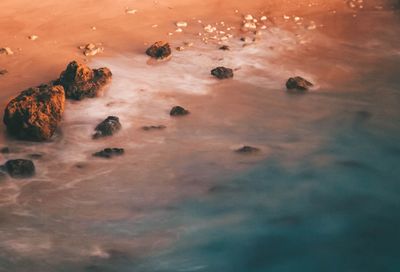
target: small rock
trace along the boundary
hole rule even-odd
[[[309,88],[313,86],[313,84],[305,79],[301,77],[297,76],[298,77],[291,78],[290,77],[286,83],[286,86],[288,90],[298,90],[305,91],[309,89]]]
[[[101,46],[101,44],[97,44],[89,43],[89,44],[81,46],[79,46],[79,49],[83,50],[83,54],[86,56],[93,56],[98,54],[104,51],[104,47]]]
[[[32,35],[27,37],[29,38],[29,39],[33,41],[38,39],[39,37],[36,35]]]
[[[177,52],[178,51],[181,51],[185,50],[185,47],[181,46],[180,46],[176,47]]]
[[[221,45],[223,46],[219,47],[219,50],[221,50],[225,51],[230,50],[230,47],[226,45]]]
[[[183,116],[189,114],[190,112],[184,108],[180,106],[175,106],[171,109],[170,114],[172,116]]]
[[[181,28],[184,27],[182,28],[187,27],[188,23],[183,21],[179,21],[181,22],[176,22],[176,26],[180,28]]]
[[[40,141],[49,140],[55,132],[61,120],[65,104],[65,95],[64,88],[59,85],[52,86],[50,85],[41,85],[41,86],[29,89],[24,91],[19,95],[8,103],[3,117],[3,121],[6,126],[9,133],[14,136],[20,139],[35,141]]]
[[[98,152],[91,154],[96,157],[107,158],[111,158],[115,156],[119,156],[125,153],[123,148],[106,148]]]
[[[93,135],[93,139],[95,139],[106,136],[111,136],[121,129],[121,123],[119,122],[119,118],[115,116],[108,116],[105,120],[98,124],[95,129],[95,134]]]
[[[70,62],[65,71],[61,72],[60,78],[53,82],[57,84],[64,86],[66,98],[77,100],[81,100],[86,97],[91,98],[95,97],[105,85],[111,81],[112,74],[110,70],[107,68],[91,69],[85,65],[79,63],[75,61]]]
[[[125,12],[127,14],[136,14],[137,12],[137,10],[135,9],[126,9]]]
[[[249,146],[244,146],[236,150],[235,151],[235,152],[240,153],[246,153],[246,154],[259,152],[260,150],[260,149],[255,147]]]
[[[254,19],[252,15],[248,14],[244,16],[244,20],[248,21],[252,21]]]
[[[24,178],[33,176],[35,173],[35,167],[32,161],[30,160],[20,159],[16,159],[14,160],[10,160],[6,162],[5,167],[5,168],[7,172],[11,177],[18,178]]]
[[[152,45],[146,50],[146,54],[151,57],[154,58],[159,59],[163,59],[169,57],[171,54],[171,49],[169,43],[161,41],[158,41]]]
[[[0,48],[0,55],[12,55],[15,53],[8,47],[3,47],[5,48]]]
[[[8,70],[4,69],[0,69],[0,75],[4,75],[8,73]]]
[[[0,149],[0,153],[4,154],[8,154],[12,152],[11,151],[9,147],[3,147]]]
[[[233,76],[233,70],[229,68],[223,67],[218,67],[212,70],[211,71],[211,75],[212,75],[219,79],[225,79],[232,78]]]
[[[39,153],[31,153],[33,154],[29,154],[28,157],[32,159],[41,159],[43,156],[43,154]]]
[[[142,129],[146,131],[153,130],[161,130],[166,128],[166,126],[162,125],[151,125],[149,126],[143,126]]]

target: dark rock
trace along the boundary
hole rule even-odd
[[[223,79],[232,78],[233,76],[233,70],[229,68],[223,67],[217,67],[211,71],[211,75],[212,75],[219,79]]]
[[[142,129],[146,131],[153,130],[161,130],[166,128],[166,126],[162,125],[151,125],[149,126],[143,126]]]
[[[159,41],[152,45],[146,50],[146,54],[151,57],[157,59],[163,59],[169,57],[171,54],[171,50],[170,46],[167,42]]]
[[[189,114],[189,111],[184,108],[180,106],[175,106],[171,109],[170,114],[172,116],[183,116]]]
[[[97,157],[106,158],[111,158],[115,156],[118,156],[124,154],[124,149],[122,148],[105,148],[105,149],[95,153],[93,153],[93,156]]]
[[[31,153],[33,154],[29,154],[28,157],[32,159],[41,159],[43,156],[43,154],[39,153]]]
[[[3,121],[11,135],[21,139],[36,141],[42,141],[50,139],[56,130],[63,114],[65,103],[65,97],[64,88],[58,85],[54,86],[46,85],[41,85],[41,86],[29,89],[24,91],[18,96],[9,102],[5,110]]]
[[[108,116],[105,120],[98,124],[95,129],[95,134],[93,135],[93,139],[95,139],[106,136],[111,136],[121,129],[121,125],[119,121],[119,118],[115,116]]]
[[[61,72],[60,78],[55,81],[54,80],[54,84],[61,85],[65,88],[65,94],[67,98],[77,100],[81,100],[87,97],[92,98],[96,96],[101,90],[103,86],[110,82],[112,75],[111,71],[107,68],[91,69],[84,64],[80,64],[75,61],[70,62],[65,71]]]
[[[260,151],[260,149],[255,147],[249,146],[244,146],[236,150],[237,153],[243,153],[247,154],[252,153],[256,153]]]
[[[219,47],[219,50],[221,50],[225,51],[230,50],[230,47],[226,45],[221,45],[223,46]]]
[[[313,86],[313,84],[305,79],[297,76],[298,77],[291,78],[290,77],[286,83],[286,86],[288,90],[298,90],[305,91],[309,89],[309,88]]]
[[[8,73],[8,70],[4,69],[0,69],[0,75],[4,75]]]
[[[11,177],[18,178],[24,178],[33,176],[35,173],[35,167],[32,161],[30,160],[20,159],[16,159],[14,160],[10,160],[6,162],[5,167],[5,168],[7,172]]]
[[[5,154],[9,154],[11,151],[9,147],[4,147],[0,149],[0,153]]]

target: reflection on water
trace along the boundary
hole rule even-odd
[[[52,143],[40,144],[4,140],[13,151],[4,158],[40,153],[45,155],[37,161],[38,176],[31,180],[0,180],[0,271],[306,271],[396,271],[400,270],[396,246],[399,242],[399,198],[400,118],[398,80],[399,58],[396,15],[386,11],[360,13],[357,20],[350,14],[326,18],[316,14],[314,19],[327,27],[310,33],[287,25],[284,30],[276,28],[269,30],[258,43],[242,48],[239,42],[233,43],[231,52],[210,51],[210,47],[198,44],[190,51],[183,52],[166,63],[149,66],[143,56],[120,56],[110,59],[99,59],[95,66],[109,65],[115,76],[113,83],[102,97],[77,103],[69,103],[61,133]],[[113,138],[91,141],[90,136],[96,123],[108,115],[119,115],[124,129]],[[281,90],[285,79],[295,73],[306,76],[318,84],[317,89],[304,95],[290,95]],[[126,155],[111,161],[91,158],[91,153],[107,146],[120,146],[126,148]],[[209,71],[216,63],[236,68],[234,80],[218,82],[211,78]],[[177,103],[191,109],[191,114],[185,118],[169,119],[168,110]],[[250,144],[261,148],[261,154],[242,156],[231,151],[244,144]],[[165,125],[167,129],[159,131],[142,131],[142,125]]]

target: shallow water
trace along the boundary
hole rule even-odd
[[[167,62],[152,64],[143,55],[123,54],[110,58],[99,58],[91,65],[110,67],[114,75],[113,81],[101,97],[68,104],[61,130],[52,142],[44,144],[20,142],[4,137],[3,142],[13,150],[3,158],[28,157],[32,153],[42,153],[44,157],[35,161],[39,173],[33,180],[0,180],[0,271],[399,271],[398,251],[400,220],[398,215],[400,186],[398,163],[400,156],[400,99],[398,74],[400,63],[398,13],[383,10],[313,14],[303,20],[325,26],[311,31],[295,22],[279,19],[256,42],[244,47],[238,36],[229,43],[231,51],[219,51],[216,44],[205,45],[192,36],[184,38],[194,42],[194,47],[177,53]],[[124,129],[111,138],[94,141],[90,138],[94,125],[109,115],[119,115]],[[301,74],[316,83],[316,88],[306,94],[288,94],[283,90],[284,80],[295,74]],[[125,147],[126,155],[109,161],[90,157],[92,153],[108,146]],[[235,68],[235,79],[220,82],[213,79],[208,73],[216,64]],[[167,111],[176,104],[186,106],[192,113],[184,118],[170,118]],[[262,152],[252,155],[239,155],[232,151],[245,144],[257,146]],[[142,131],[142,125],[165,125],[167,129],[159,131]]]

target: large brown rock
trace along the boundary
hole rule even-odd
[[[36,141],[42,141],[50,139],[56,130],[64,111],[65,101],[64,87],[58,85],[54,86],[48,85],[41,85],[41,86],[25,90],[18,96],[10,101],[6,107],[3,119],[9,133],[14,136],[21,139]]]
[[[71,61],[68,65],[65,71],[62,72],[59,79],[54,82],[54,84],[64,86],[66,98],[77,100],[81,100],[87,97],[91,98],[96,96],[103,86],[107,84],[111,79],[112,75],[111,71],[107,68],[92,69],[85,65],[79,63],[75,61]]]

